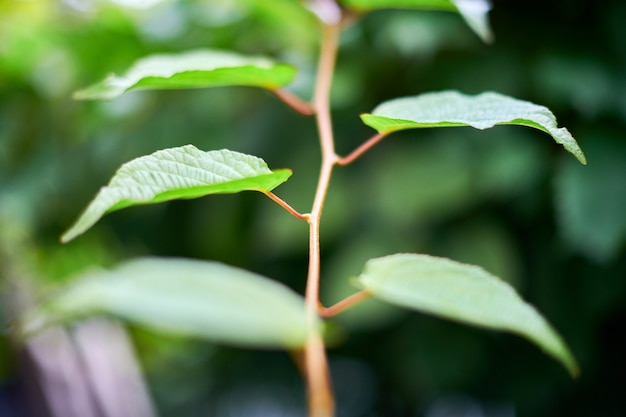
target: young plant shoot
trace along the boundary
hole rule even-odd
[[[292,175],[290,169],[270,169],[262,159],[230,150],[200,150],[191,144],[157,151],[123,164],[61,238],[65,244],[82,235],[108,213],[140,205],[155,204],[176,199],[193,199],[211,195],[257,190],[294,217],[309,224],[309,260],[305,294],[301,295],[272,279],[214,261],[154,257],[131,260],[109,270],[92,271],[77,278],[71,285],[39,308],[29,322],[29,330],[50,323],[62,323],[92,314],[111,314],[139,324],[235,346],[283,349],[302,353],[301,365],[306,383],[310,417],[334,417],[335,403],[329,372],[323,322],[370,297],[411,310],[477,326],[514,333],[528,339],[562,364],[574,378],[579,372],[576,361],[563,340],[539,312],[523,300],[509,284],[479,267],[423,254],[402,253],[368,260],[356,282],[355,293],[331,307],[320,303],[320,287],[325,281],[320,275],[320,222],[334,169],[343,169],[395,132],[408,129],[467,126],[482,130],[498,125],[519,125],[533,128],[552,138],[585,165],[585,156],[570,133],[558,125],[554,115],[543,106],[490,92],[472,96],[453,91],[434,92],[386,101],[361,117],[364,124],[374,129],[372,136],[347,155],[336,154],[330,103],[330,93],[340,37],[345,25],[374,10],[389,8],[448,11],[459,15],[480,38],[489,43],[493,37],[486,18],[490,7],[488,0],[308,0],[300,3],[319,19],[320,48],[312,100],[308,102],[285,89],[295,80],[296,67],[264,57],[247,57],[230,51],[200,50],[143,57],[123,74],[111,76],[75,94],[75,99],[108,100],[135,90],[182,89],[233,86],[249,86],[268,90],[298,113],[316,120],[321,150],[321,166],[312,206],[308,212],[300,213],[273,192]]]

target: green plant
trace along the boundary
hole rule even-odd
[[[308,386],[310,416],[333,416],[334,401],[329,378],[322,319],[334,316],[369,297],[376,297],[388,303],[466,323],[516,333],[528,338],[562,363],[575,376],[579,370],[566,345],[548,323],[507,284],[477,267],[427,255],[399,254],[369,260],[356,282],[361,291],[328,308],[320,306],[320,221],[333,169],[350,164],[393,132],[414,128],[466,126],[483,129],[503,124],[523,125],[544,131],[585,164],[584,155],[567,129],[558,128],[553,114],[544,107],[492,93],[471,96],[449,91],[396,99],[383,103],[361,119],[377,133],[343,158],[335,152],[330,106],[330,91],[340,33],[344,24],[361,12],[390,7],[448,10],[459,13],[484,41],[492,39],[486,18],[489,7],[487,0],[345,0],[340,6],[333,0],[307,1],[307,7],[319,18],[322,36],[320,57],[313,98],[310,104],[285,89],[296,77],[295,67],[263,58],[245,56],[211,49],[143,58],[122,76],[113,76],[75,94],[78,99],[111,99],[132,90],[201,88],[217,86],[242,85],[266,88],[299,113],[316,117],[322,154],[321,171],[311,211],[302,214],[272,192],[290,177],[291,170],[270,170],[260,158],[228,150],[204,152],[191,145],[161,150],[124,164],[61,239],[66,243],[86,231],[105,214],[131,206],[250,190],[262,192],[293,216],[309,224],[309,268],[304,298],[270,279],[216,262],[149,258],[127,262],[112,270],[92,271],[76,279],[73,284],[38,311],[29,324],[68,321],[87,314],[108,313],[157,328],[198,336],[222,343],[255,347],[283,348],[302,353],[302,366]]]

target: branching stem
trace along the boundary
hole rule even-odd
[[[322,42],[313,102],[320,140],[322,159],[320,175],[312,209],[307,219],[310,228],[309,255],[309,265],[305,298],[309,314],[310,324],[314,324],[320,312],[319,302],[320,256],[319,233],[321,216],[333,168],[338,158],[335,153],[330,108],[330,92],[338,44],[340,29],[340,23],[323,23],[322,28]],[[320,334],[315,333],[308,340],[305,350],[305,363],[309,402],[309,417],[334,417],[334,403],[324,342]]]
[[[367,290],[363,290],[343,299],[330,307],[326,308],[322,307],[320,313],[321,316],[325,318],[329,318],[341,313],[350,308],[356,305],[362,301],[370,297],[372,295]]]
[[[333,169],[337,165],[347,165],[368,150],[385,136],[377,135],[366,142],[345,158],[341,158],[336,154],[335,149],[330,108],[330,93],[336,58],[342,19],[322,19],[322,42],[312,107],[317,123],[322,156],[320,174],[311,212],[307,215],[301,215],[309,224],[309,265],[305,298],[311,327],[319,316],[329,317],[338,313],[361,301],[369,296],[368,292],[362,291],[327,309],[321,306],[319,298],[320,274],[320,221]],[[334,398],[332,392],[328,364],[324,342],[320,334],[314,333],[309,339],[305,348],[304,362],[309,398],[309,417],[334,417]],[[288,205],[280,200],[274,200],[293,214]],[[326,0],[325,7],[332,3],[336,10],[340,10],[332,0]],[[278,96],[286,102],[285,97]]]

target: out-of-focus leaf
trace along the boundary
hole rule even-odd
[[[437,239],[442,240],[440,252],[443,256],[469,264],[480,265],[491,273],[518,289],[522,287],[523,270],[519,254],[517,250],[516,243],[512,236],[494,219],[469,222],[454,228],[446,233],[439,234]]]
[[[124,263],[112,270],[101,270],[89,272],[77,278],[70,286],[32,313],[25,325],[25,331],[29,333],[47,325],[67,322],[96,314],[107,314],[117,316],[142,325],[165,331],[197,337],[233,345],[272,348],[296,348],[304,345],[310,332],[315,331],[309,323],[303,298],[282,284],[251,272],[216,262],[171,258],[143,258]]]
[[[269,191],[287,180],[292,172],[286,169],[271,171],[262,159],[252,156],[228,150],[203,152],[192,145],[185,146],[161,150],[149,155],[137,158],[123,165],[116,173],[107,186],[102,188],[73,226],[60,238],[65,243],[86,231],[105,214],[128,206],[151,204],[177,199],[191,199],[213,194],[237,193],[245,190]]]
[[[363,114],[361,118],[365,124],[384,134],[407,129],[431,127],[469,126],[479,129],[486,129],[498,125],[521,125],[535,128],[550,134],[556,142],[561,144],[582,163],[586,164],[585,156],[575,140],[566,128],[558,128],[555,116],[545,107],[492,92],[483,93],[476,96],[468,96],[455,91],[445,91],[395,99],[383,103],[376,107],[372,114]]]
[[[295,68],[289,65],[275,62],[267,58],[244,56],[229,52],[213,50],[196,50],[178,54],[158,54],[140,59],[122,75],[111,75],[102,81],[75,93],[74,97],[78,99],[113,99],[128,91],[135,90],[181,89],[214,87],[221,86],[254,86],[274,90],[292,83],[296,73]]]
[[[572,163],[564,163],[557,172],[555,184],[556,190],[555,195],[558,221],[563,235],[571,246],[580,250],[591,258],[600,261],[608,261],[617,256],[626,239],[626,146],[620,141],[608,141],[601,136],[594,136],[589,145],[590,165],[584,169]]]
[[[488,13],[491,9],[491,3],[487,0],[452,0],[452,1],[470,28],[484,41],[488,43],[493,42],[493,33],[490,27],[488,19]]]
[[[401,8],[414,9],[435,10],[454,11],[459,13],[474,32],[486,42],[492,42],[493,36],[488,20],[488,13],[491,9],[491,3],[487,0],[342,0],[347,6],[356,10],[366,11],[378,9],[391,8]]]
[[[552,51],[546,53],[546,56],[536,60],[533,78],[536,83],[536,89],[541,92],[542,96],[554,106],[560,106],[564,108],[573,108],[584,117],[592,118],[604,113],[610,113],[619,107],[619,100],[622,94],[615,94],[615,85],[618,84],[608,67],[604,66],[599,60],[586,56],[578,57],[567,54],[560,54]]]
[[[499,330],[509,331],[525,337],[539,346],[545,351],[563,364],[574,377],[579,371],[576,361],[560,337],[540,314],[530,305],[524,302],[510,285],[478,267],[459,263],[448,259],[416,254],[397,254],[390,256],[368,260],[359,279],[362,286],[376,297],[396,305],[453,320]]]
[[[385,151],[376,162],[379,169],[371,170],[365,174],[368,178],[368,185],[377,197],[370,204],[387,222],[401,228],[416,224],[425,225],[445,218],[466,209],[479,197],[472,174],[476,171],[472,165],[472,159],[468,158],[467,143],[450,140],[430,140],[422,142],[407,142],[399,143],[397,148]]]

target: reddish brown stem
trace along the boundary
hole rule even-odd
[[[310,116],[315,114],[315,110],[313,106],[309,103],[303,100],[299,97],[286,90],[271,90],[277,97],[291,108],[297,112],[303,115]]]
[[[313,105],[315,109],[322,154],[322,165],[312,209],[307,219],[310,227],[309,248],[309,266],[306,289],[305,299],[311,327],[315,324],[318,319],[320,268],[320,254],[319,235],[320,221],[325,199],[328,189],[332,171],[337,158],[334,149],[334,143],[330,110],[330,91],[340,31],[340,23],[322,24],[323,36],[314,95]],[[305,357],[306,375],[309,403],[309,417],[334,417],[334,402],[324,342],[320,334],[315,333],[309,337],[305,349]]]
[[[335,417],[334,409],[335,407],[334,400],[334,396],[332,391],[330,375],[324,342],[320,334],[315,334],[310,336],[306,346],[305,355],[306,376],[308,387],[309,417]]]
[[[308,215],[300,213],[279,197],[269,191],[260,191],[283,208],[292,215],[297,218],[301,220],[308,219]]]
[[[363,290],[348,297],[329,307],[321,307],[320,311],[320,315],[325,318],[329,318],[341,313],[350,308],[356,305],[362,301],[370,297],[371,295],[367,290]]]
[[[361,156],[386,137],[387,133],[379,133],[370,138],[348,155],[337,159],[336,163],[342,166],[349,165]]]
[[[299,349],[297,350],[289,350],[288,353],[294,363],[299,371],[301,372],[302,376],[306,375],[304,352],[304,351]]]

